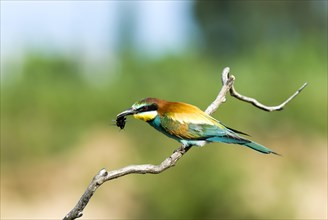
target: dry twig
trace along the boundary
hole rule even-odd
[[[250,103],[256,107],[262,109],[262,110],[271,112],[274,111],[278,111],[283,110],[284,106],[299,94],[307,85],[307,83],[304,83],[296,92],[285,101],[279,105],[277,106],[267,106],[262,104],[256,100],[256,99],[241,95],[235,89],[233,85],[230,90],[230,95],[242,101]]]
[[[158,174],[162,172],[171,167],[175,166],[178,161],[188,150],[181,145],[172,155],[164,160],[161,164],[157,165],[148,164],[140,165],[131,165],[117,170],[109,171],[103,168],[95,175],[88,187],[76,205],[64,218],[64,220],[70,220],[78,218],[83,215],[83,211],[86,206],[94,193],[101,185],[107,181],[121,177],[130,174]],[[227,67],[222,71],[221,80],[223,85],[217,97],[205,111],[208,114],[212,114],[216,111],[220,104],[224,103],[226,99],[225,97],[228,91],[230,91],[231,96],[243,101],[251,103],[258,108],[263,110],[268,111],[282,110],[284,106],[302,91],[302,90],[307,84],[305,83],[300,89],[284,102],[280,105],[271,107],[263,105],[253,98],[246,97],[240,94],[234,89],[233,84],[235,77],[229,74],[231,68]]]

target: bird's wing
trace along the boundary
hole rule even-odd
[[[201,111],[195,111],[193,112],[179,112],[168,114],[161,118],[161,125],[165,131],[171,135],[175,136],[182,139],[197,140],[205,140],[210,137],[235,137],[233,136],[239,137],[227,129],[224,125],[220,123],[216,120],[208,115],[207,115]]]

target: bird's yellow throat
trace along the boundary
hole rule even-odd
[[[157,111],[149,111],[145,112],[139,113],[133,115],[134,117],[134,118],[142,120],[148,122],[146,121],[150,121],[152,120],[158,115]]]

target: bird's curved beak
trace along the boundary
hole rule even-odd
[[[126,117],[124,116],[132,115],[136,113],[137,113],[134,109],[130,108],[122,112],[117,115],[117,118]]]

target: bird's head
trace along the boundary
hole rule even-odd
[[[146,98],[139,101],[132,105],[132,107],[124,111],[117,115],[117,118],[121,118],[129,115],[133,115],[136,119],[139,119],[147,122],[153,120],[158,115],[158,111],[159,105],[162,100],[160,100],[156,98]]]

